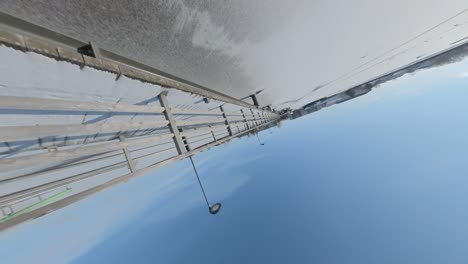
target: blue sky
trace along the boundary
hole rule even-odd
[[[188,159],[177,162],[128,183],[106,191],[64,209],[0,234],[0,255],[5,263],[303,263],[466,263],[468,259],[468,195],[466,191],[468,184],[468,125],[466,121],[468,90],[468,60],[463,62],[425,71],[390,82],[367,95],[284,124],[281,128],[261,133],[267,144],[259,146],[256,138],[240,139],[202,153],[194,157],[210,201],[224,203],[221,212],[215,216],[209,215]]]

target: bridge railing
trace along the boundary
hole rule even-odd
[[[0,209],[15,217],[0,225],[0,231],[3,225],[10,225],[25,218],[15,213],[24,209],[26,203],[19,202],[38,197],[59,188],[68,188],[72,190],[60,200],[72,201],[92,190],[100,189],[111,182],[115,183],[125,181],[138,173],[184,157],[252,131],[278,119],[278,116],[268,111],[241,107],[233,112],[225,112],[223,106],[209,111],[185,109],[171,107],[166,97],[167,91],[158,96],[162,106],[152,105],[108,104],[97,102],[10,96],[0,96],[0,121],[3,116],[20,115],[47,116],[85,116],[89,113],[107,115],[131,116],[143,113],[145,120],[120,122],[103,120],[90,124],[33,124],[35,119],[30,119],[31,124],[18,126],[14,125],[3,125],[0,130],[0,140],[9,149],[1,151],[0,162]],[[46,205],[26,214],[33,215],[39,210],[50,210]],[[176,135],[180,138],[180,142],[176,139]]]

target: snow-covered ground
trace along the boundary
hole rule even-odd
[[[145,63],[174,75],[203,85],[234,97],[241,98],[263,89],[259,96],[260,104],[297,107],[326,96],[332,95],[414,61],[450,47],[468,36],[468,3],[464,0],[412,0],[379,1],[371,0],[321,0],[315,1],[305,0],[283,1],[279,0],[219,1],[152,1],[148,0],[138,1],[106,0],[94,1],[5,0],[0,2],[0,10],[59,32],[87,41],[91,40],[104,48]]]

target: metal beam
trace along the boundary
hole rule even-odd
[[[162,113],[165,109],[159,106],[145,105],[144,106],[123,104],[114,104],[91,102],[78,101],[55,99],[34,98],[28,97],[4,96],[0,96],[0,109],[16,110],[53,111],[66,111],[91,112],[101,112],[124,113]]]
[[[171,132],[174,136],[174,142],[176,146],[176,148],[179,154],[182,154],[187,152],[187,151],[184,144],[177,127],[176,122],[172,114],[171,109],[167,100],[167,96],[164,92],[159,95],[161,106],[165,108],[165,111],[164,111],[166,119],[169,123],[170,130]]]
[[[116,133],[120,131],[125,131],[155,128],[161,128],[167,126],[168,121],[132,121],[128,122],[110,123],[82,125],[84,124],[53,125],[23,126],[17,126],[3,127],[0,131],[0,141],[18,141],[28,139],[36,139],[41,137],[66,136],[89,135],[112,133]]]
[[[191,115],[208,115],[221,116],[222,114],[223,113],[212,111],[205,111],[189,109],[185,109],[171,108],[171,110],[172,114]]]
[[[225,123],[225,119],[223,118],[219,118],[217,119],[203,119],[185,120],[175,120],[175,125],[178,126],[201,125],[204,124],[212,124],[221,123]]]
[[[9,179],[32,173],[56,166],[63,165],[83,159],[89,158],[96,155],[105,154],[112,151],[120,150],[131,145],[137,145],[151,143],[162,139],[173,138],[173,134],[162,134],[164,135],[159,135],[134,139],[129,139],[123,142],[110,142],[95,144],[91,144],[85,148],[79,147],[64,149],[59,149],[56,151],[30,155],[0,160],[0,181]]]
[[[145,174],[155,169],[166,165],[174,161],[180,160],[215,146],[229,141],[237,137],[244,135],[257,128],[257,127],[249,129],[233,136],[227,137],[200,147],[182,154],[157,163],[140,170],[134,173],[130,173],[116,178],[82,192],[75,194],[53,203],[24,214],[8,221],[0,224],[0,231],[2,231],[16,225],[38,217],[64,207],[100,191],[124,182],[127,182],[132,179]],[[261,126],[267,125],[265,124]]]
[[[257,99],[256,94],[252,94],[254,95],[251,95],[252,100],[254,105],[258,107],[259,107],[259,103]]]
[[[0,205],[3,206],[10,203],[23,199],[51,190],[79,181],[101,174],[116,170],[116,169],[128,167],[127,166],[126,162],[121,162],[114,164],[74,175],[73,176],[57,180],[32,187],[11,193],[0,197]]]
[[[181,136],[185,136],[186,137],[203,134],[210,133],[212,129],[213,130],[218,129],[216,128],[225,129],[227,125],[223,124],[221,125],[210,126],[193,129],[183,129],[185,130],[181,132]]]

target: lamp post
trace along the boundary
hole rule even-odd
[[[197,178],[207,205],[210,213],[214,215],[218,213],[221,208],[221,203],[216,203],[212,205],[209,204],[205,191],[200,180],[199,175],[196,168],[192,158],[192,156],[189,156],[191,162],[195,172]]]
[[[256,133],[257,138],[260,145],[264,146],[265,144],[266,143],[262,143],[259,138],[258,135],[258,133]]]

